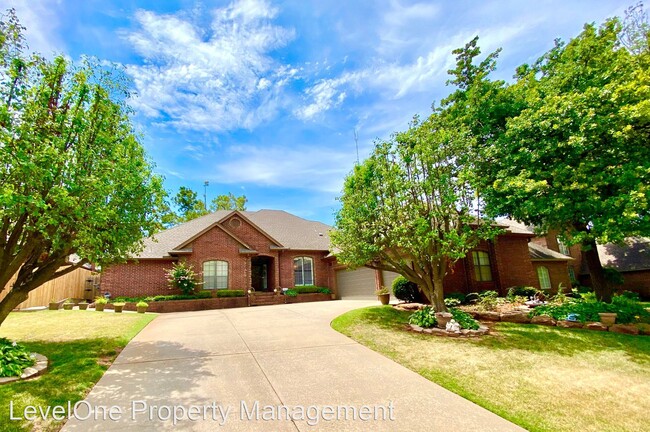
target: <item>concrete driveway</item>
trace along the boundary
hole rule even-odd
[[[518,427],[336,332],[329,325],[333,318],[349,310],[369,305],[377,301],[336,301],[168,314],[161,315],[132,340],[84,401],[77,406],[75,418],[69,420],[63,430],[118,430],[153,431],[177,429],[203,431],[222,430],[227,431],[508,431],[523,430]]]

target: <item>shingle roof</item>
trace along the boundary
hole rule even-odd
[[[328,251],[330,242],[329,237],[330,226],[319,222],[306,220],[286,212],[278,210],[260,210],[253,212],[249,211],[239,212],[267,234],[281,244],[277,246],[291,249]],[[133,258],[145,259],[170,258],[169,252],[174,250],[193,237],[199,234],[232,213],[231,211],[220,210],[198,218],[161,232],[150,238],[145,239],[145,248],[141,253]],[[187,251],[186,246],[182,250]]]
[[[573,258],[552,250],[532,242],[529,242],[528,245],[529,253],[531,260],[565,260],[563,261],[573,260]]]
[[[507,231],[516,234],[534,234],[534,228],[517,221],[510,219],[504,218],[502,219],[497,219],[496,222],[500,225],[507,226]]]
[[[631,271],[646,270],[650,269],[650,238],[644,237],[632,237],[625,240],[625,244],[619,245],[611,243],[597,246],[598,251],[601,264],[605,267],[611,267],[615,268],[619,271]]]

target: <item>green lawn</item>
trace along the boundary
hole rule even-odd
[[[31,405],[44,407],[72,403],[82,399],[100,378],[122,348],[143,328],[157,316],[153,314],[137,314],[127,313],[121,314],[86,311],[65,311],[61,310],[26,313],[12,313],[0,328],[0,337],[6,337],[24,344],[29,350],[45,355],[50,360],[48,373],[35,380],[0,386],[0,431],[38,430],[43,431],[58,430],[62,424],[57,422],[40,422],[36,424],[29,422],[10,421],[9,404],[13,400],[14,414],[21,412],[25,406]]]
[[[331,326],[359,342],[452,391],[531,431],[634,431],[647,430],[650,399],[650,337],[621,335],[613,333],[505,323],[496,324],[491,335],[473,339],[458,339],[429,336],[404,331],[409,313],[379,306],[351,311],[335,319]]]

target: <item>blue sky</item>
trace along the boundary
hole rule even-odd
[[[250,210],[265,208],[283,209],[300,216],[332,224],[343,179],[356,162],[354,131],[357,130],[360,159],[368,155],[375,139],[387,138],[392,132],[405,129],[414,114],[428,115],[432,102],[440,100],[452,90],[444,85],[454,60],[451,51],[478,35],[484,53],[503,47],[496,78],[510,79],[516,65],[533,61],[552,46],[554,38],[568,39],[578,34],[585,22],[601,22],[608,17],[621,14],[633,1],[385,1],[275,1],[253,0],[220,1],[0,0],[3,10],[14,6],[26,28],[29,47],[48,56],[60,52],[74,59],[84,54],[125,65],[137,95],[131,102],[137,113],[134,120],[149,154],[165,179],[166,188],[175,194],[179,186],[189,186],[203,196],[203,182],[209,180],[208,201],[222,193],[246,194]]]

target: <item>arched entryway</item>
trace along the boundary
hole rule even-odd
[[[251,265],[252,287],[257,291],[273,291],[275,287],[274,284],[274,274],[273,257],[265,256],[256,256],[251,259]]]

